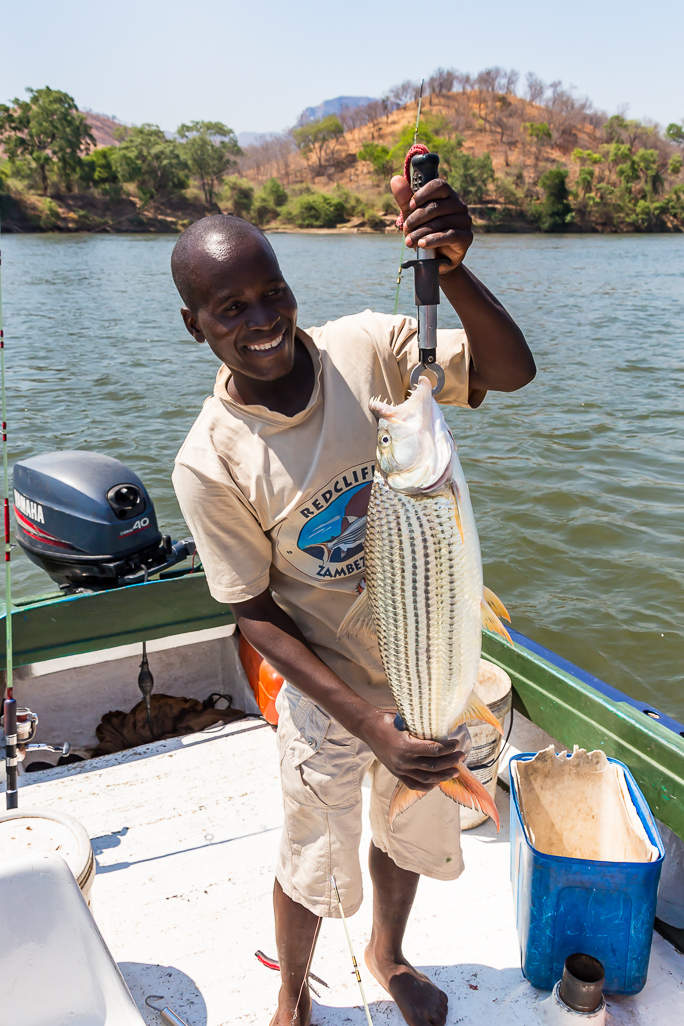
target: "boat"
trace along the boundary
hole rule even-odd
[[[241,666],[238,636],[230,607],[213,600],[191,539],[176,543],[159,532],[153,506],[139,477],[118,461],[91,453],[67,452],[22,460],[14,472],[17,540],[61,589],[11,605],[15,694],[20,706],[30,707],[38,733],[21,765],[19,812],[73,817],[85,827],[83,881],[98,925],[131,990],[130,1022],[157,1022],[157,1005],[144,1002],[156,994],[191,1026],[266,1022],[276,1002],[278,980],[253,953],[274,950],[270,895],[282,814],[275,743]],[[508,867],[519,877],[507,827],[518,756],[547,748],[595,750],[627,767],[655,817],[667,852],[647,983],[638,993],[607,994],[611,1023],[679,1023],[684,951],[684,726],[658,710],[641,704],[513,630],[511,645],[499,635],[483,631],[483,658],[510,678],[513,697],[508,743],[499,764],[497,800],[503,828],[498,837],[489,821],[463,833],[466,873],[452,885],[424,879],[407,937],[410,954],[451,995],[451,1022],[478,1023],[495,1012],[502,1024],[545,1020],[547,995],[526,981],[522,971]],[[147,691],[202,701],[219,698],[245,712],[246,718],[92,758],[97,726],[111,709],[126,712],[139,702],[139,666]],[[325,922],[314,971],[330,985],[316,1007],[315,1022],[332,1026],[360,1019],[339,921]],[[375,1021],[400,1023],[399,1014],[372,979],[365,980]],[[58,874],[44,901],[24,902],[36,918],[51,900],[61,909],[60,888],[72,885]],[[349,923],[359,949],[368,936],[370,904]],[[63,1026],[54,1001],[47,1015],[29,1026]],[[91,1016],[83,1026],[109,1026],[109,1019]],[[35,928],[40,939],[52,928],[45,921]],[[65,763],[65,742],[77,761]],[[621,930],[619,915],[606,928]],[[71,1010],[79,996],[63,997]]]
[[[202,698],[211,692],[229,693],[250,718],[198,733],[20,776],[19,808],[40,806],[71,814],[86,826],[96,859],[92,912],[147,1024],[161,1021],[145,997],[157,995],[191,1026],[209,1026],[268,1021],[277,997],[278,977],[253,956],[257,949],[275,952],[270,906],[273,870],[282,817],[274,739],[255,702],[237,656],[237,636],[230,609],[211,598],[202,569],[181,566],[161,573],[157,579],[98,592],[47,595],[12,606],[16,697],[39,713],[41,740],[56,746],[69,739],[86,756],[101,715],[117,704],[129,709],[139,698],[134,677],[144,640],[160,691]],[[668,852],[646,988],[637,996],[607,995],[611,1023],[679,1023],[684,979],[684,911],[684,725],[628,697],[515,631],[512,646],[485,630],[482,656],[511,675],[515,713],[507,751],[500,765],[497,797],[503,828],[498,838],[490,821],[462,835],[466,872],[452,885],[424,879],[407,935],[407,950],[415,964],[425,968],[450,996],[450,1023],[480,1023],[493,1013],[501,1024],[537,1022],[546,996],[523,978],[509,879],[508,807],[510,800],[508,765],[510,756],[547,747],[598,749],[628,765],[660,825]],[[339,920],[326,921],[312,968],[329,986],[314,1003],[314,1022],[331,1026],[364,1021]],[[364,981],[373,1022],[402,1023],[392,1003],[366,971]],[[348,924],[359,953],[369,935],[370,901]]]

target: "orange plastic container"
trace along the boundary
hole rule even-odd
[[[239,651],[240,659],[249,683],[253,691],[261,713],[269,724],[278,725],[278,714],[275,708],[275,701],[284,681],[282,676],[251,646],[244,636],[240,634],[239,643]]]

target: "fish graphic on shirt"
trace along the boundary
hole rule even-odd
[[[322,514],[309,523],[299,542],[301,548],[312,555],[317,554],[325,566],[333,562],[344,561],[362,550],[366,532],[366,514],[371,487],[371,482],[355,489],[341,512],[333,516]]]

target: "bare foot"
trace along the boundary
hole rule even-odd
[[[297,994],[293,995],[286,993],[282,986],[279,995],[278,1008],[269,1026],[310,1026],[311,1018],[311,1000],[309,990],[306,985],[302,990],[299,1000]]]
[[[442,1026],[446,1023],[448,1002],[447,995],[443,992],[425,975],[414,968],[404,959],[390,961],[377,956],[369,943],[365,953],[365,960],[369,970],[394,1000],[409,1026]]]

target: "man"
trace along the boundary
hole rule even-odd
[[[258,229],[235,217],[214,216],[193,224],[179,239],[172,257],[173,276],[185,304],[181,312],[187,329],[197,342],[207,342],[222,363],[214,390],[177,457],[174,482],[183,513],[197,543],[213,597],[230,604],[240,631],[287,681],[280,694],[278,736],[285,817],[273,896],[282,984],[272,1026],[309,1026],[310,999],[305,977],[321,917],[337,915],[329,878],[335,872],[346,914],[354,913],[362,898],[359,859],[361,781],[367,772],[372,778],[370,871],[373,883],[373,932],[365,955],[368,968],[394,998],[409,1026],[446,1022],[447,996],[403,958],[402,940],[421,873],[447,880],[461,873],[458,806],[432,793],[401,816],[390,834],[386,812],[397,777],[411,788],[429,790],[456,773],[462,756],[457,741],[425,742],[395,728],[391,697],[375,644],[337,639],[336,632],[362,581],[364,520],[373,472],[376,426],[367,404],[372,394],[403,402],[417,357],[415,321],[366,312],[305,332],[297,327],[297,306],[268,241]],[[440,332],[437,353],[446,375],[441,402],[475,408],[488,390],[513,391],[531,381],[536,369],[523,335],[499,302],[461,263],[473,238],[467,208],[443,180],[431,181],[413,196],[405,179],[396,176],[390,185],[403,215],[407,246],[431,248],[450,262],[441,271],[441,289],[462,320],[464,330]]]

